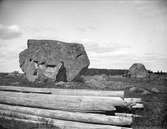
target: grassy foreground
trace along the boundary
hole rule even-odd
[[[145,108],[141,110],[132,111],[132,113],[138,114],[144,116],[141,118],[136,118],[133,123],[132,128],[137,129],[166,129],[167,127],[167,78],[165,77],[159,77],[151,79],[135,79],[125,78],[120,76],[102,75],[86,76],[82,77],[78,80],[77,81],[79,82],[56,83],[52,82],[53,81],[46,80],[45,83],[35,82],[37,83],[31,83],[26,80],[23,75],[19,76],[4,74],[0,73],[0,86],[3,85],[19,86],[38,87],[44,87],[65,88],[69,88],[90,89],[113,90],[125,90],[125,97],[139,97],[143,99],[143,101]],[[15,121],[8,121],[1,119],[0,120],[0,128],[9,129],[59,129],[46,123],[45,125],[36,125],[21,123],[19,123]],[[131,89],[132,87],[136,87],[138,89],[143,89],[147,92],[144,93],[139,90],[132,91]],[[159,91],[154,91],[151,89],[155,88]]]

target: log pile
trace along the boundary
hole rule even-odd
[[[34,123],[41,124],[46,122],[61,129],[130,129],[133,122],[133,117],[141,117],[141,116],[124,112],[119,112],[118,108],[124,108],[129,110],[139,108],[144,108],[141,98],[124,98],[124,91],[107,91],[97,90],[75,89],[65,89],[43,88],[17,87],[13,86],[0,86],[0,118],[8,120],[13,120],[21,122],[30,123]],[[109,115],[105,113],[110,111]]]

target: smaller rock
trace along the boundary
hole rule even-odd
[[[144,89],[143,88],[143,92],[140,94],[144,95],[148,95],[151,94],[148,90]]]
[[[108,76],[104,74],[100,75],[95,75],[91,76],[87,75],[89,76],[83,76],[82,74],[81,78],[84,80],[82,81],[88,81],[92,79],[94,80],[101,81],[107,81],[108,80]]]
[[[127,76],[127,77],[136,78],[146,78],[150,75],[149,74],[147,70],[143,64],[139,63],[134,63],[129,69]]]
[[[160,93],[160,90],[156,88],[152,88],[151,91],[155,93]]]
[[[64,85],[66,83],[62,81],[59,82],[56,82],[55,85]]]
[[[139,93],[143,95],[146,95],[151,94],[149,91],[143,88],[134,87],[130,87],[132,88],[129,88],[129,92]]]
[[[145,89],[137,87],[132,87],[128,90],[131,92],[135,92],[142,93]]]
[[[88,86],[93,87],[99,89],[104,89],[106,86],[103,81],[99,81],[95,79],[90,79],[90,80],[85,82]]]
[[[12,82],[11,85],[17,86],[21,83],[18,82]]]
[[[137,87],[131,87],[130,89],[129,87],[129,92],[133,92],[137,91]]]
[[[100,89],[104,89],[106,87],[106,83],[108,78],[108,76],[104,74],[100,75],[96,75],[90,76],[81,76],[82,81],[89,86],[95,88]]]

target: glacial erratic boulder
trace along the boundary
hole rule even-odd
[[[59,41],[53,40],[28,40],[27,44],[28,48],[23,51],[19,54],[19,57],[20,67],[25,74],[28,80],[32,82],[33,82],[38,79],[44,78],[48,78],[58,82],[59,81],[71,81],[76,79],[83,72],[88,69],[89,63],[90,63],[87,55],[83,45],[82,44],[74,43],[67,43]]]
[[[129,76],[132,78],[146,78],[150,75],[149,74],[147,70],[143,64],[139,63],[135,63],[129,68],[128,75]]]

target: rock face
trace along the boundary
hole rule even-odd
[[[89,64],[89,60],[83,45],[82,44],[72,43],[67,43],[59,41],[53,40],[28,40],[27,44],[28,48],[23,51],[19,54],[19,60],[20,66],[22,70],[26,75],[27,79],[32,82],[33,82],[37,79],[49,78],[55,81],[71,81],[75,79],[83,72],[88,68]]]
[[[160,93],[160,90],[156,88],[153,88],[150,90],[154,93]]]
[[[128,74],[131,78],[145,78],[149,76],[149,74],[144,65],[139,63],[137,63],[133,64],[129,69]]]

